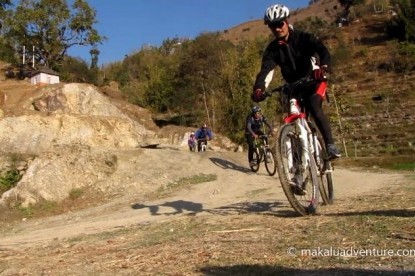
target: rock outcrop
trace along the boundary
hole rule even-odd
[[[109,98],[99,92],[95,86],[84,84],[59,84],[45,87],[36,92],[34,96],[18,103],[14,108],[21,116],[5,116],[0,119],[0,149],[4,156],[11,155],[15,160],[17,156],[31,156],[29,164],[17,186],[3,194],[0,204],[4,205],[11,204],[13,200],[28,206],[41,200],[58,201],[67,197],[71,190],[86,187],[90,187],[99,182],[108,179],[117,168],[117,158],[115,152],[119,150],[135,149],[148,139],[154,143],[155,133],[123,113]]]

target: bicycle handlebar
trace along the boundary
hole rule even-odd
[[[302,78],[292,83],[286,83],[269,91],[265,91],[264,94],[268,97],[272,95],[274,93],[278,92],[280,93],[284,91],[291,91],[295,88],[300,86],[304,86],[309,84],[318,82],[309,76],[306,77]]]
[[[265,139],[267,138],[272,135],[269,134],[263,134],[261,135],[257,135],[257,138],[254,139],[262,139],[260,140]]]

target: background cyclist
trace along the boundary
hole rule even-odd
[[[192,131],[190,134],[189,139],[188,137],[188,142],[189,150],[191,151],[195,151],[196,146],[196,142],[197,142],[195,137],[195,133]]]
[[[213,138],[213,132],[207,127],[206,123],[203,123],[201,127],[196,131],[195,135],[197,142],[198,148],[198,152],[202,151],[201,150],[201,144],[203,140],[206,144],[206,148],[207,146],[207,141],[212,140]]]
[[[270,133],[272,132],[272,128],[265,116],[261,114],[261,108],[258,106],[254,106],[249,114],[246,119],[245,129],[245,133],[246,139],[248,146],[248,159],[250,166],[256,165],[256,160],[253,160],[253,154],[255,150],[255,139],[260,135],[264,135],[263,128],[264,123],[268,128]]]

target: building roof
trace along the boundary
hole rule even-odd
[[[35,76],[39,74],[43,73],[51,75],[60,76],[58,75],[60,74],[55,71],[47,67],[43,67],[36,69],[31,75],[31,77]]]

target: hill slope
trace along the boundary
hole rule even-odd
[[[368,5],[365,9],[361,8],[364,16],[344,27],[327,30],[325,42],[334,58],[334,64],[330,81],[330,94],[331,102],[326,108],[331,118],[336,138],[345,156],[359,158],[372,164],[379,164],[399,162],[415,162],[415,119],[413,112],[415,105],[415,79],[414,68],[407,70],[400,70],[396,67],[411,67],[409,60],[405,66],[405,57],[399,57],[399,43],[387,37],[385,29],[386,23],[390,18],[390,13],[374,13]],[[224,32],[222,37],[236,43],[258,37],[270,37],[270,32],[260,19],[238,25]],[[293,12],[289,22],[294,23],[311,16],[322,18],[331,23],[334,19],[333,15],[338,8],[338,1],[319,1],[304,9]]]
[[[270,37],[270,32],[267,26],[263,22],[263,18],[246,22],[242,23],[238,25],[227,30],[224,30],[222,35],[223,39],[228,40],[236,44],[244,40],[250,40],[259,36],[266,37]],[[296,22],[303,20],[309,17],[314,17],[316,16],[331,23],[334,19],[333,15],[336,8],[337,10],[338,2],[335,0],[326,0],[324,1],[319,1],[316,3],[312,4],[305,8],[299,9],[292,11],[289,20],[290,23],[295,25]]]

